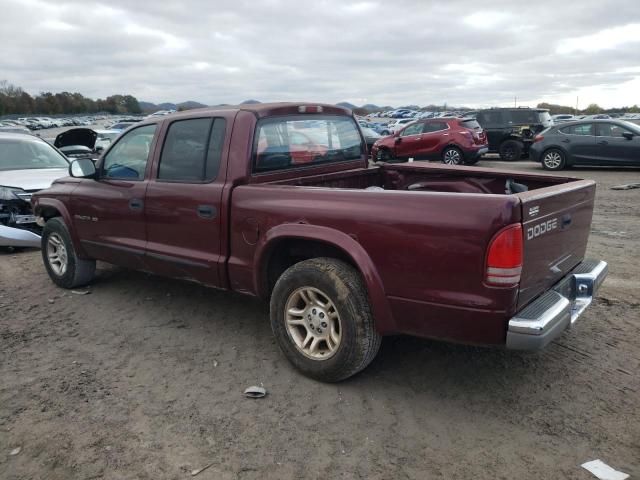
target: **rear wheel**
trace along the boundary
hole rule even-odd
[[[270,310],[271,326],[280,348],[291,363],[306,375],[323,381],[336,382],[347,378],[362,370],[374,359],[382,339],[375,329],[366,289],[359,274],[352,266],[334,258],[316,258],[297,263],[284,272],[276,283],[271,297]]]
[[[48,220],[43,230],[41,251],[45,267],[52,281],[61,287],[70,289],[87,284],[94,278],[96,260],[85,260],[77,257],[69,232],[63,220],[59,217],[55,217]]]
[[[521,142],[514,140],[505,140],[499,147],[499,153],[502,160],[507,161],[515,161],[520,159],[523,151],[524,147]]]
[[[564,168],[566,164],[566,159],[565,155],[561,150],[557,149],[549,149],[543,153],[541,162],[544,169],[549,170],[560,170]]]
[[[464,156],[461,150],[456,147],[450,146],[443,151],[442,156],[442,162],[448,165],[460,165],[464,163]]]

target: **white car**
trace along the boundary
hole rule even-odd
[[[399,130],[403,128],[410,123],[414,122],[416,120],[413,118],[402,118],[391,122],[388,125],[389,130],[393,133],[395,133]]]
[[[51,186],[54,180],[68,175],[69,162],[60,152],[43,140],[33,135],[14,133],[0,133],[0,247],[40,247],[40,229],[32,212],[30,200],[33,193]]]

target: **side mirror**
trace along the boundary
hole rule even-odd
[[[622,134],[624,138],[628,139],[626,140],[631,140],[634,136],[635,135],[631,132],[623,132]]]
[[[94,163],[91,159],[87,158],[84,158],[75,160],[70,164],[69,168],[69,172],[70,176],[77,178],[94,178],[96,174],[96,168]]]
[[[100,153],[104,151],[104,146],[96,146],[95,148],[95,152],[98,153]]]

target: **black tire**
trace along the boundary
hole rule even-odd
[[[552,148],[543,152],[540,158],[541,160],[542,167],[547,170],[556,171],[561,170],[566,167],[566,155],[561,149]]]
[[[389,130],[384,130],[379,134],[383,136],[387,136],[391,135],[391,132]]]
[[[442,163],[449,165],[462,165],[465,161],[464,154],[459,148],[452,146],[447,146],[443,151],[441,157]]]
[[[391,153],[387,148],[380,148],[377,153],[376,155],[376,159],[374,160],[379,161],[386,162],[394,160],[394,156]]]
[[[290,362],[305,375],[326,382],[339,382],[361,371],[373,360],[379,349],[382,337],[376,332],[366,289],[360,275],[353,267],[342,261],[331,258],[315,258],[300,262],[287,269],[277,281],[271,296],[270,309],[271,328],[281,349]],[[333,311],[337,313],[340,339],[332,353],[325,358],[312,358],[303,352],[301,347],[296,343],[287,320],[288,312],[291,308],[291,302],[299,292],[307,289],[315,290],[335,307]],[[310,313],[316,305],[306,306],[296,306],[302,312],[299,316],[304,325],[293,326],[309,334],[309,324],[314,327]],[[326,329],[328,324],[321,323]],[[327,313],[327,320],[332,315]],[[324,346],[329,347],[328,340]]]
[[[95,260],[79,259],[76,253],[68,230],[61,217],[54,217],[47,221],[43,230],[41,249],[44,265],[52,281],[58,286],[69,289],[85,285],[93,279],[95,272],[96,264]],[[52,260],[55,256],[59,261]],[[61,268],[64,263],[64,269]]]
[[[520,142],[516,140],[506,140],[500,144],[499,149],[500,158],[505,161],[515,161],[520,159],[524,148],[524,145]]]

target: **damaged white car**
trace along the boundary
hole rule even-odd
[[[0,247],[33,247],[40,248],[40,229],[32,212],[30,200],[33,193],[51,186],[54,180],[68,175],[69,163],[65,156],[45,141],[35,136],[17,133],[0,133]]]

